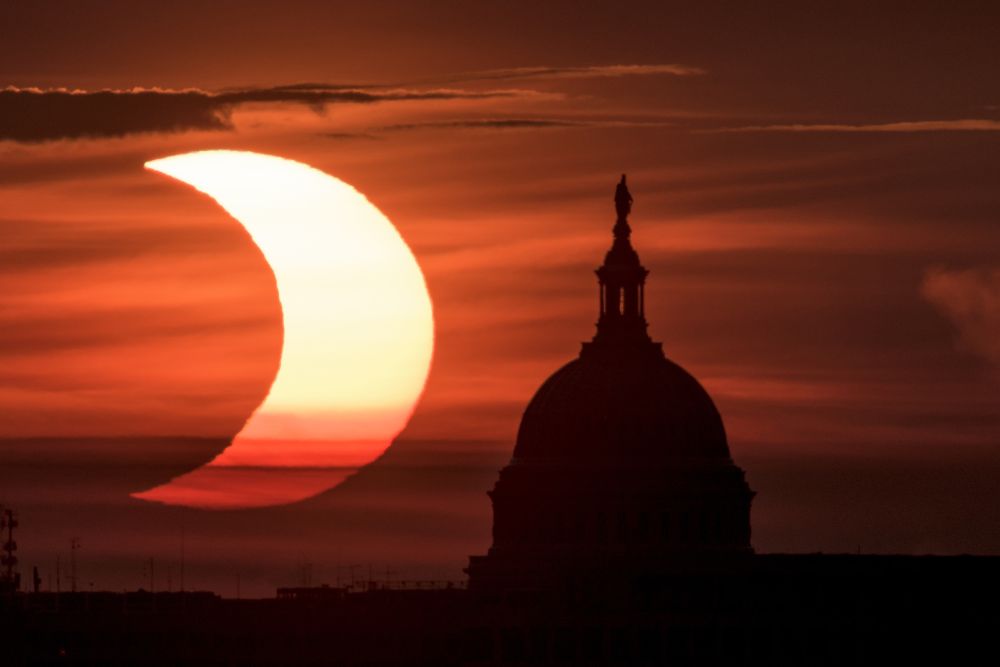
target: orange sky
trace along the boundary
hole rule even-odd
[[[414,475],[437,459],[409,442],[441,442],[472,457],[471,473],[452,495],[409,492],[435,506],[478,502],[465,527],[488,521],[487,474],[510,450],[521,410],[536,387],[592,334],[596,304],[595,268],[610,242],[613,183],[626,170],[632,190],[634,242],[651,274],[646,304],[653,337],[708,388],[724,416],[734,455],[760,493],[754,515],[758,549],[848,549],[889,532],[880,550],[1000,550],[1000,542],[984,542],[974,497],[929,505],[971,468],[998,469],[1000,329],[1000,190],[1000,95],[996,92],[998,23],[987,5],[944,14],[845,7],[736,12],[732,8],[600,3],[492,8],[453,3],[367,5],[246,2],[135,8],[131,3],[54,3],[0,9],[13,34],[0,47],[0,125],[0,436],[196,436],[224,440],[236,432],[267,390],[281,349],[280,315],[269,270],[245,233],[214,202],[142,169],[145,160],[202,148],[232,148],[278,154],[316,166],[359,188],[395,223],[421,263],[435,307],[437,342],[427,390],[399,446]],[[782,523],[790,505],[832,514],[855,480],[922,465],[928,459],[955,473],[915,500],[914,474],[900,473],[840,526]],[[391,560],[381,540],[340,526],[342,540],[356,540],[360,558]],[[458,569],[418,530],[413,560]],[[484,533],[453,524],[448,549],[475,549]],[[799,485],[811,476],[831,484],[825,496]],[[87,465],[108,470],[115,462],[95,457]],[[928,515],[951,517],[923,531]],[[380,534],[400,526],[387,518]]]

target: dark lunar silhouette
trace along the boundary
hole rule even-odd
[[[597,332],[576,358],[545,381],[525,410],[513,455],[490,493],[494,512],[493,543],[487,554],[470,558],[468,590],[458,586],[403,590],[372,581],[360,588],[306,587],[282,590],[268,600],[225,600],[208,593],[18,593],[0,590],[0,649],[6,665],[94,664],[177,667],[184,665],[495,665],[500,664],[707,665],[971,663],[989,662],[1000,625],[1000,557],[882,555],[754,554],[750,540],[751,491],[740,468],[732,462],[722,420],[710,397],[694,378],[667,358],[646,332],[644,289],[647,273],[632,246],[627,218],[632,202],[623,177],[617,191],[613,244],[597,272],[599,293]]]

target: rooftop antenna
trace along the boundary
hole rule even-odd
[[[0,559],[0,565],[4,567],[3,578],[4,589],[15,590],[19,589],[19,577],[14,570],[18,560],[15,554],[17,546],[14,536],[14,529],[19,525],[11,509],[3,509],[0,515],[0,533],[6,530],[6,538],[3,543],[2,550],[3,555]]]
[[[185,528],[182,524],[181,529],[181,541],[180,548],[181,554],[180,563],[179,586],[180,593],[184,591],[185,585]]]
[[[80,537],[72,537],[70,541],[71,559],[71,570],[70,574],[71,584],[71,592],[77,592],[77,560],[76,553],[81,547]]]
[[[314,563],[308,560],[304,554],[302,554],[297,569],[298,584],[302,587],[308,587],[312,586],[314,567]]]
[[[337,570],[337,575],[336,579],[338,587],[341,587],[341,571],[346,570],[350,572],[350,585],[353,589],[356,581],[356,570],[362,566],[359,564],[342,565],[338,563]]]

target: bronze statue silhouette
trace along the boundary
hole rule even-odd
[[[617,215],[620,220],[624,220],[630,213],[633,200],[626,183],[626,175],[622,174],[621,181],[617,184],[614,198]]]

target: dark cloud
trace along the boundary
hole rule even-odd
[[[359,90],[379,88],[384,88],[385,84],[334,84],[327,82],[300,82],[292,84],[286,84],[269,87],[268,90],[277,91],[330,91]],[[222,93],[237,93],[245,90],[245,88],[227,88],[218,92]]]
[[[455,76],[453,81],[478,81],[528,79],[548,79],[617,78],[629,76],[667,75],[680,76],[692,76],[706,74],[705,69],[679,64],[620,64],[615,65],[553,67],[547,66],[533,66],[480,71]]]
[[[228,116],[230,105],[221,104],[211,95],[202,91],[170,91],[152,90],[87,92],[7,88],[0,92],[0,140],[33,142],[80,137],[110,137],[145,132],[171,132],[194,129],[221,130],[230,127]]]
[[[921,287],[922,295],[952,321],[958,331],[962,348],[978,355],[1000,367],[1000,269],[966,270],[951,270],[936,268],[927,272]]]
[[[370,133],[362,132],[329,132],[321,135],[324,138],[336,140],[352,140],[356,139],[373,140],[380,138]]]
[[[0,140],[34,142],[85,137],[116,137],[140,133],[173,132],[189,130],[231,130],[231,112],[239,105],[254,103],[291,103],[304,104],[320,110],[326,105],[335,103],[368,104],[389,101],[475,99],[514,96],[515,91],[495,91],[473,92],[447,89],[427,90],[387,89],[376,92],[357,88],[341,88],[318,84],[297,84],[286,86],[223,91],[144,89],[88,91],[58,89],[54,90],[9,87],[0,91]]]
[[[355,88],[345,89],[322,85],[308,87],[288,86],[227,92],[210,96],[222,109],[245,103],[289,102],[320,106],[330,103],[349,103],[364,104],[391,101],[416,100],[427,100],[484,99],[515,96],[518,91],[488,91],[476,92],[452,89],[423,90],[391,89],[376,92]]]
[[[571,128],[658,127],[669,127],[671,123],[656,121],[640,121],[624,119],[577,119],[555,118],[482,118],[478,119],[456,119],[450,120],[392,124],[373,129],[372,132],[395,132],[421,130],[537,130]]]
[[[230,88],[221,90],[145,88],[94,90],[48,89],[10,86],[0,90],[0,140],[30,143],[62,139],[115,137],[143,133],[166,133],[192,130],[221,131],[232,129],[231,114],[240,105],[258,103],[289,103],[306,105],[320,112],[329,104],[368,104],[405,100],[432,101],[513,97],[535,94],[529,90],[471,90],[429,87],[435,85],[507,80],[587,78],[612,78],[641,75],[666,75],[685,76],[702,74],[704,70],[681,65],[659,64],[655,65],[618,65],[575,67],[527,67],[473,72],[413,83],[343,85],[318,82],[304,82],[267,87]],[[429,124],[425,127],[458,128],[529,128],[589,125],[594,123],[556,120],[506,119]],[[401,125],[383,129],[414,129],[425,125]],[[353,138],[352,134],[332,138]]]
[[[382,131],[401,131],[423,129],[534,129],[557,128],[588,126],[592,123],[565,120],[543,119],[530,119],[516,118],[514,119],[488,119],[454,120],[417,123],[408,123],[389,125],[378,129]]]
[[[837,123],[815,124],[790,124],[756,125],[710,130],[708,132],[845,132],[849,133],[864,132],[885,132],[902,133],[925,132],[982,131],[992,132],[1000,131],[1000,120],[990,119],[947,119],[945,120],[902,121],[879,123],[847,124]]]

